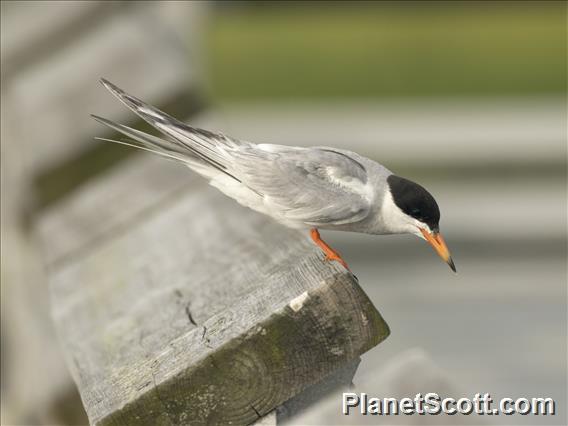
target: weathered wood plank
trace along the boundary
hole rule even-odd
[[[2,74],[3,89],[11,98],[10,108],[18,122],[18,148],[25,151],[26,169],[32,174],[52,169],[66,159],[73,158],[91,148],[91,138],[99,129],[97,123],[87,118],[89,112],[105,111],[110,117],[130,117],[127,110],[115,102],[109,102],[108,94],[98,85],[98,79],[103,76],[118,82],[126,82],[142,97],[158,105],[166,103],[182,94],[198,88],[197,70],[188,59],[187,46],[171,30],[171,21],[162,13],[156,13],[156,9],[171,7],[166,5],[129,7],[126,3],[107,2],[94,6],[89,1],[70,5],[66,2],[52,2],[47,6],[25,2],[13,2],[8,39],[17,39],[18,28],[34,26],[36,21],[50,22],[53,14],[58,16],[57,25],[40,26],[27,43],[16,43],[10,50],[9,58],[32,58],[24,61],[1,61],[10,65],[7,75]],[[193,9],[202,9],[198,6],[183,8],[178,12],[189,20]],[[187,34],[186,40],[196,39]],[[147,31],[150,24],[155,31]]]
[[[293,398],[287,401],[276,409],[277,421],[280,425],[287,421],[300,415],[310,407],[318,403],[330,395],[341,390],[345,390],[351,387],[355,373],[361,361],[359,357],[347,363],[336,371],[315,384],[308,387]]]
[[[333,394],[351,387],[354,375],[360,363],[360,357],[346,364],[319,382],[306,388],[303,391],[281,405],[275,410],[266,415],[255,422],[253,426],[273,426],[277,424],[285,424],[291,419],[303,413],[307,408],[316,404]]]
[[[73,375],[79,387],[90,421],[94,424],[122,424],[251,423],[377,344],[388,335],[388,327],[351,275],[335,263],[328,263],[304,234],[284,228],[265,217],[243,208],[204,184],[195,183],[126,229],[76,258],[53,265],[50,279],[54,316]]]
[[[142,154],[125,162],[105,175],[92,182],[85,184],[79,197],[75,196],[63,200],[42,214],[36,226],[45,246],[45,262],[50,265],[70,257],[78,255],[93,245],[102,243],[104,239],[115,235],[130,226],[146,213],[184,188],[190,188],[195,184],[200,187],[202,179],[182,164],[165,161],[156,156]]]

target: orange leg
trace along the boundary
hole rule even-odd
[[[333,260],[337,261],[343,265],[348,271],[349,269],[346,263],[341,257],[339,253],[334,250],[326,243],[321,239],[319,232],[316,228],[312,228],[310,232],[312,240],[323,250],[326,255],[326,260]]]

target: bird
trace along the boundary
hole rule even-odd
[[[124,91],[105,79],[100,79],[102,85],[131,110],[161,133],[164,137],[158,137],[92,114],[94,119],[128,138],[119,140],[97,137],[96,139],[120,144],[151,152],[160,156],[180,162],[208,180],[209,184],[242,205],[268,216],[287,227],[308,231],[313,241],[325,254],[325,260],[338,262],[349,271],[348,265],[338,252],[322,240],[319,230],[337,230],[377,235],[394,234],[412,234],[428,242],[439,256],[456,273],[456,268],[439,227],[440,211],[436,200],[423,186],[395,174],[377,162],[351,151],[332,147],[301,147],[249,142],[233,138],[222,133],[193,127],[174,118]]]

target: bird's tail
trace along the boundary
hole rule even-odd
[[[230,171],[231,160],[227,152],[232,148],[242,143],[218,133],[192,127],[174,118],[133,96],[128,94],[105,79],[101,79],[101,83],[116,97],[130,109],[147,122],[165,135],[167,139],[159,138],[97,116],[93,116],[96,120],[129,137],[129,141],[122,141],[107,139],[100,139],[122,144],[149,151],[165,157],[184,162],[192,168],[209,168],[212,174],[221,172],[239,181]]]

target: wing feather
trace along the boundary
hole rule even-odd
[[[344,152],[335,151],[328,148],[293,148],[275,145],[260,145],[234,152],[239,175],[244,183],[263,194],[270,209],[276,211],[287,220],[302,222],[311,226],[338,225],[360,221],[368,215],[370,210],[370,199],[367,184],[367,175],[364,166]]]

